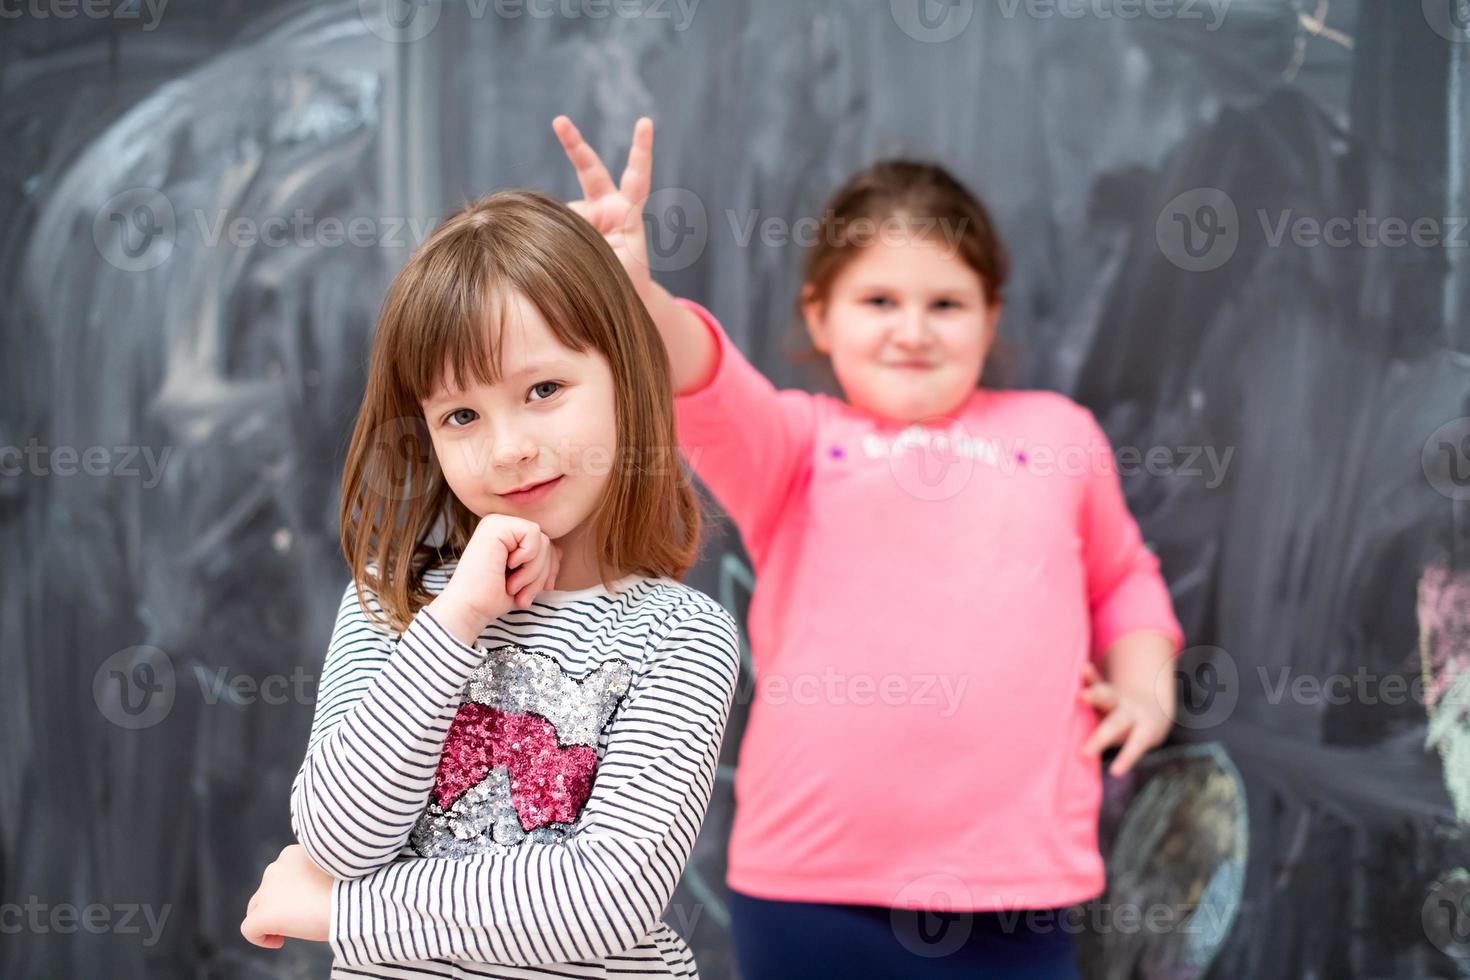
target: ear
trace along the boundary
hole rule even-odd
[[[1003,303],[997,302],[987,310],[983,328],[984,340],[984,348],[988,351],[996,340],[998,329],[998,321],[1003,309]]]
[[[809,283],[802,286],[801,308],[805,323],[814,345],[821,353],[830,355],[830,333],[826,320],[825,304],[817,300],[813,289]]]

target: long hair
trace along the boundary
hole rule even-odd
[[[611,248],[588,222],[556,199],[534,191],[512,190],[486,196],[446,218],[413,253],[388,290],[374,339],[366,387],[345,461],[341,489],[341,545],[365,610],[375,620],[363,587],[373,590],[392,628],[401,631],[432,596],[422,582],[429,567],[461,554],[479,520],[451,491],[434,454],[419,401],[434,393],[448,371],[460,383],[497,383],[507,294],[517,292],[535,307],[562,344],[579,353],[594,348],[605,356],[614,379],[617,445],[613,470],[593,513],[595,558],[603,582],[634,572],[680,578],[695,561],[702,522],[698,500],[678,449],[669,358],[652,320]]]

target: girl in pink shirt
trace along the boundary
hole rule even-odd
[[[554,122],[586,196],[572,206],[608,238],[669,348],[681,449],[737,528],[756,572],[747,626],[757,685],[739,755],[727,876],[737,957],[745,977],[1075,977],[1076,905],[1100,895],[1106,880],[1097,841],[1102,749],[1121,745],[1109,771],[1120,775],[1169,732],[1174,708],[1172,661],[1184,644],[1164,581],[1125,504],[1107,437],[1090,411],[1056,392],[980,387],[981,373],[995,338],[1008,262],[985,207],[939,166],[901,161],[882,162],[852,177],[825,208],[807,256],[799,307],[817,352],[828,357],[846,399],[775,387],[752,366],[708,309],[670,295],[649,277],[641,211],[649,186],[652,122],[639,120],[627,169],[618,187],[568,119]]]

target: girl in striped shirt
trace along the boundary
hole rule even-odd
[[[695,561],[701,518],[678,453],[668,358],[649,317],[609,244],[566,206],[539,193],[493,194],[445,220],[415,252],[389,289],[374,342],[368,381],[343,473],[342,546],[351,570],[325,660],[307,751],[290,796],[294,844],[267,868],[240,929],[251,943],[277,949],[287,937],[329,942],[333,977],[697,977],[690,949],[662,919],[706,813],[739,668],[738,632],[732,617],[712,599],[676,581]]]

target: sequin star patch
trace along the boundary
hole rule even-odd
[[[409,837],[412,848],[422,856],[454,857],[512,846],[526,839],[550,842],[564,839],[590,796],[597,767],[599,734],[630,687],[632,671],[626,660],[611,660],[579,679],[568,674],[553,657],[511,643],[490,650],[465,687],[464,698],[445,741],[428,806]]]

